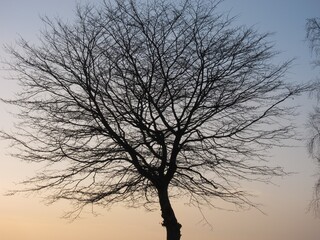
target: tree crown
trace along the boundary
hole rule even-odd
[[[72,200],[81,207],[89,203],[106,204],[127,201],[130,205],[152,203],[158,191],[170,187],[172,194],[189,193],[195,203],[209,203],[213,196],[237,204],[251,204],[237,182],[244,180],[261,180],[284,174],[281,168],[267,167],[264,162],[265,150],[292,136],[292,126],[280,124],[279,119],[293,113],[282,102],[301,92],[303,88],[284,82],[283,77],[290,62],[279,65],[271,63],[276,53],[267,39],[269,34],[260,34],[249,28],[233,26],[232,20],[217,13],[217,2],[183,1],[175,4],[164,1],[151,1],[146,3],[130,0],[118,1],[110,4],[106,2],[99,8],[80,6],[77,12],[77,20],[73,25],[44,18],[47,30],[43,32],[40,46],[34,46],[22,40],[20,46],[22,50],[9,49],[17,61],[10,65],[19,75],[20,82],[24,88],[18,98],[7,102],[21,107],[21,123],[18,135],[4,135],[20,145],[23,149],[17,156],[27,161],[48,163],[50,171],[46,171],[25,182],[33,184],[32,190],[52,189],[52,201],[60,199]]]

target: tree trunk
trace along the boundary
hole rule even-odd
[[[181,228],[181,224],[179,224],[177,220],[173,210],[169,199],[168,192],[167,188],[163,189],[158,190],[159,199],[161,210],[161,215],[163,219],[163,221],[162,225],[166,228],[167,236],[167,240],[180,240],[181,236],[180,230]]]

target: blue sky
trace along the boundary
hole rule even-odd
[[[183,240],[197,239],[208,240],[214,239],[221,240],[278,240],[282,239],[299,240],[303,239],[318,240],[320,235],[320,220],[313,217],[306,209],[311,198],[313,185],[317,178],[316,173],[320,171],[315,162],[308,157],[305,147],[305,141],[296,143],[297,147],[282,149],[276,149],[269,153],[273,155],[271,160],[288,170],[297,173],[283,179],[274,179],[275,185],[266,185],[250,183],[246,186],[260,196],[256,200],[262,203],[266,216],[255,210],[234,212],[229,212],[213,209],[205,209],[205,214],[208,220],[212,224],[212,228],[202,222],[202,217],[198,210],[187,207],[182,200],[175,202],[179,219],[183,226]],[[27,198],[20,196],[8,198],[3,196],[6,190],[14,186],[13,182],[18,182],[25,176],[33,173],[38,167],[22,163],[6,155],[8,148],[5,143],[0,142],[0,233],[7,240],[35,240],[46,239],[77,240],[93,238],[97,240],[104,239],[122,240],[130,238],[134,240],[143,239],[164,239],[164,230],[160,225],[161,219],[158,211],[151,213],[147,212],[142,209],[130,210],[125,209],[120,206],[110,211],[100,209],[101,216],[97,217],[85,213],[84,218],[71,224],[59,218],[68,207],[67,202],[51,206],[46,206],[40,201],[42,196],[34,196]],[[314,69],[311,65],[312,57],[305,39],[305,23],[307,18],[320,17],[320,0],[225,0],[219,8],[224,12],[229,12],[231,16],[237,15],[236,24],[252,26],[260,32],[274,32],[269,41],[274,42],[276,50],[281,52],[277,60],[281,61],[296,58],[286,77],[288,81],[305,82],[320,76],[320,69]],[[43,25],[39,17],[46,15],[53,17],[59,16],[63,19],[72,21],[76,1],[70,0],[0,0],[0,45],[7,44],[13,44],[20,35],[31,42],[36,42],[39,31]],[[314,102],[306,97],[296,98],[295,103],[301,105],[296,121],[302,138],[306,137],[305,122]],[[0,64],[0,97],[10,97],[18,88],[16,84],[5,79],[7,72],[3,70],[4,65]],[[1,103],[0,108],[1,119],[0,128],[10,129],[12,118],[7,112],[9,108]],[[0,48],[0,59],[9,57]],[[95,0],[90,3],[100,2]]]

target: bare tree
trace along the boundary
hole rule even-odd
[[[3,135],[12,140],[21,150],[16,156],[26,161],[46,163],[49,168],[24,182],[31,185],[26,191],[50,190],[48,198],[53,201],[66,198],[74,203],[76,213],[88,204],[99,204],[105,206],[120,202],[135,206],[159,203],[168,240],[179,240],[181,226],[178,222],[170,202],[171,197],[189,196],[191,203],[209,205],[216,197],[241,206],[255,206],[241,186],[241,181],[269,181],[270,177],[285,174],[281,168],[268,166],[265,154],[267,149],[292,136],[292,126],[282,120],[293,111],[282,103],[302,91],[302,87],[287,83],[282,79],[290,62],[273,65],[272,61],[277,54],[268,40],[268,34],[260,34],[250,28],[234,27],[232,19],[218,13],[216,1],[184,1],[177,3],[162,1],[137,2],[133,0],[119,0],[113,3],[105,3],[98,8],[82,6],[78,8],[76,21],[72,24],[56,20],[44,19],[46,26],[41,38],[41,43],[37,47],[21,39],[18,49],[8,48],[16,60],[10,63],[23,88],[15,100],[5,101],[21,108],[17,133]]]
[[[306,37],[310,45],[310,49],[318,56],[320,55],[320,18],[310,18],[312,19],[307,19],[306,27],[307,35]],[[319,65],[320,64],[319,62],[315,62]]]
[[[320,83],[318,80],[313,90],[313,93],[316,93],[317,100],[318,100],[317,104],[314,108],[313,112],[309,115],[309,128],[311,131],[311,137],[309,141],[308,148],[310,155],[320,163],[320,109],[319,105],[320,95]],[[320,18],[310,18],[312,19],[307,19],[306,28],[307,33],[306,37],[310,45],[310,49],[315,55],[315,60],[313,63],[315,67],[320,67]],[[318,215],[320,211],[320,178],[315,185],[314,198],[312,202],[312,207],[315,211],[315,214]]]

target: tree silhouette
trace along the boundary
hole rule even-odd
[[[309,119],[309,129],[311,129],[311,136],[309,140],[308,148],[310,155],[314,158],[320,163],[320,147],[319,149],[320,143],[320,110],[319,105],[314,107],[314,111],[310,114]],[[320,18],[312,18],[307,20],[306,27],[307,35],[306,37],[310,45],[310,49],[315,55],[316,59],[313,63],[315,67],[320,67]],[[319,215],[320,211],[320,178],[315,185],[314,198],[311,205],[314,210],[316,215]],[[318,81],[315,85],[314,89],[313,89],[317,96],[318,102],[319,104],[320,96],[320,86]]]
[[[178,222],[170,202],[171,197],[189,196],[190,202],[199,205],[210,205],[215,197],[242,206],[255,206],[241,186],[242,181],[269,181],[269,177],[285,174],[281,168],[268,166],[265,154],[267,149],[292,136],[292,125],[283,123],[283,118],[291,114],[293,110],[283,105],[284,101],[302,91],[302,87],[287,83],[282,79],[290,62],[277,65],[271,62],[277,54],[268,40],[268,34],[260,34],[250,28],[234,26],[233,20],[217,11],[218,2],[206,1],[184,1],[177,3],[162,1],[149,1],[145,3],[132,0],[119,0],[112,3],[103,3],[100,7],[78,6],[76,21],[72,24],[57,20],[44,19],[46,27],[37,46],[21,40],[18,48],[8,48],[14,59],[10,64],[23,88],[16,99],[5,101],[20,108],[16,133],[3,133],[3,137],[10,139],[20,150],[16,156],[26,161],[46,163],[48,168],[23,183],[30,184],[24,191],[47,191],[48,197],[52,202],[62,199],[71,200],[75,207],[73,214],[78,212],[88,204],[109,205],[120,202],[132,206],[147,206],[159,203],[168,240],[179,240],[181,226]]]

